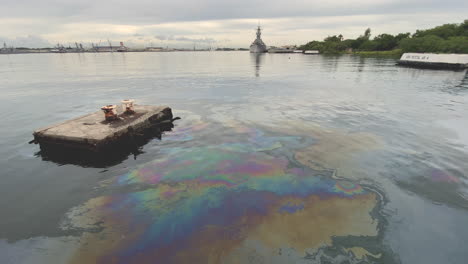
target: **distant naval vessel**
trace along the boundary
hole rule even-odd
[[[253,53],[263,53],[267,52],[267,48],[264,42],[262,41],[261,36],[261,30],[260,26],[258,26],[256,34],[256,38],[250,46],[250,52]]]

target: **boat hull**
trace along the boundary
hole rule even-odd
[[[253,45],[250,46],[250,53],[263,53],[267,52],[267,50],[265,46],[253,44]]]

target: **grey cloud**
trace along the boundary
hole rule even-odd
[[[213,43],[217,42],[215,39],[206,37],[204,38],[192,38],[184,36],[177,37],[173,36],[158,35],[153,37],[155,38],[155,39],[163,41],[163,40],[174,41],[183,42],[187,42],[194,43],[192,42],[199,43]]]
[[[83,41],[96,42],[107,39],[130,39],[138,43],[144,41],[167,41],[176,45],[191,45],[195,43],[229,42],[223,39],[227,37],[232,39],[229,45],[248,45],[252,40],[257,22],[261,22],[264,27],[264,40],[274,42],[304,42],[314,39],[321,39],[329,34],[342,34],[346,37],[356,37],[368,27],[372,28],[373,32],[398,33],[449,23],[462,22],[468,8],[468,0],[447,0],[443,2],[432,0],[425,1],[421,0],[333,0],[327,1],[307,0],[291,0],[287,2],[276,0],[265,1],[261,0],[238,0],[234,3],[216,0],[173,0],[169,1],[155,0],[120,0],[108,1],[82,0],[78,1],[66,0],[4,0],[0,6],[0,31],[3,36],[9,36],[6,40],[16,46],[23,45],[34,47],[42,45],[51,46],[44,38],[14,38],[18,35],[42,36],[54,44],[58,41]],[[204,23],[210,20],[214,23]]]
[[[371,1],[367,0],[347,1],[317,1],[291,0],[286,2],[277,0],[271,0],[267,2],[263,0],[241,0],[229,2],[216,0],[200,0],[196,1],[180,0],[165,1],[159,0],[136,0],[132,1],[122,0],[107,1],[83,0],[79,1],[33,0],[23,0],[17,1],[7,0],[0,10],[0,17],[59,17],[68,23],[89,21],[94,22],[105,22],[129,24],[151,24],[167,22],[215,20],[247,18],[261,19],[270,18],[293,17],[330,16],[342,16],[372,14],[393,14],[397,13],[416,14],[459,10],[468,8],[468,2],[464,0],[428,1],[419,0]]]
[[[21,47],[25,47],[38,48],[49,47],[53,45],[50,42],[39,36],[31,35],[27,35],[29,36],[12,38],[0,37],[0,41],[3,47],[3,43],[4,43],[8,46]]]
[[[174,40],[182,42],[188,42],[205,43],[215,43],[216,41],[215,39],[211,38],[195,38],[181,37],[177,37],[179,38],[175,38]]]
[[[162,35],[158,35],[153,37],[156,39],[161,40],[165,40],[169,37]]]
[[[33,17],[36,18],[67,18],[71,20],[80,19],[81,16],[89,11],[94,6],[91,1],[86,0],[84,1],[72,1],[66,0],[62,1],[50,0],[37,1],[33,0],[6,0],[1,3],[0,15],[4,18],[18,17],[29,18]]]

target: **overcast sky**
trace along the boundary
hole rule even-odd
[[[123,40],[127,46],[152,46],[191,47],[195,44],[199,47],[248,47],[255,37],[254,29],[259,22],[263,28],[263,40],[268,45],[303,44],[312,40],[320,40],[329,35],[343,34],[345,38],[355,38],[364,32],[367,27],[372,28],[372,34],[410,32],[447,23],[459,23],[468,18],[468,0],[332,0],[324,1],[308,0],[271,0],[267,1],[253,0],[238,0],[229,2],[221,0],[109,0],[0,0],[0,41],[9,45],[35,47],[51,46],[59,42],[64,44],[76,42],[89,43],[107,42],[108,38],[114,45]]]

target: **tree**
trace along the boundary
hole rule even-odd
[[[364,41],[361,45],[359,49],[365,51],[373,51],[378,50],[377,47],[377,42],[369,40],[365,40],[367,41]]]
[[[395,48],[398,44],[398,42],[396,38],[392,35],[388,34],[380,34],[374,38],[373,42],[375,42],[374,46],[375,50],[383,51],[386,50],[391,50]]]
[[[407,32],[409,33],[399,33],[399,34],[395,36],[395,39],[398,41],[396,42],[400,42],[402,39],[409,38],[411,35],[411,33]]]
[[[342,39],[342,35],[337,36],[335,35],[333,36],[329,36],[323,40],[326,42],[340,42]]]
[[[444,45],[445,49],[444,52],[461,53],[468,53],[468,37],[462,36],[458,36],[456,37],[451,37],[447,40],[445,41]]]
[[[464,21],[460,26],[460,36],[464,36],[468,37],[468,19]]]
[[[364,34],[364,36],[367,40],[370,39],[371,33],[371,29],[369,28],[367,28]]]
[[[371,40],[371,29],[367,27],[364,34],[355,39],[344,39],[342,34],[338,35],[329,36],[322,41],[312,41],[301,47],[303,50],[311,49],[318,50],[322,53],[339,53],[343,52],[349,48],[359,51],[384,51],[397,49],[401,49],[405,52],[431,52],[454,53],[468,53],[468,19],[459,24],[446,24],[429,29],[422,30],[418,30],[412,35],[409,33],[401,33],[396,35],[386,34],[380,34]]]
[[[417,30],[415,34],[413,34],[413,37],[423,37],[431,35],[437,36],[444,39],[448,39],[449,37],[456,36],[459,31],[459,25],[455,24],[443,24],[445,25],[438,26],[434,28],[425,30]]]
[[[351,45],[350,47],[353,49],[358,50],[362,49],[362,45],[367,41],[368,41],[371,35],[371,29],[369,28],[367,28],[364,33],[364,35],[359,36]]]
[[[440,52],[444,51],[444,40],[441,38],[437,36],[433,35],[428,35],[428,36],[404,39],[400,42],[400,48],[405,52]]]

